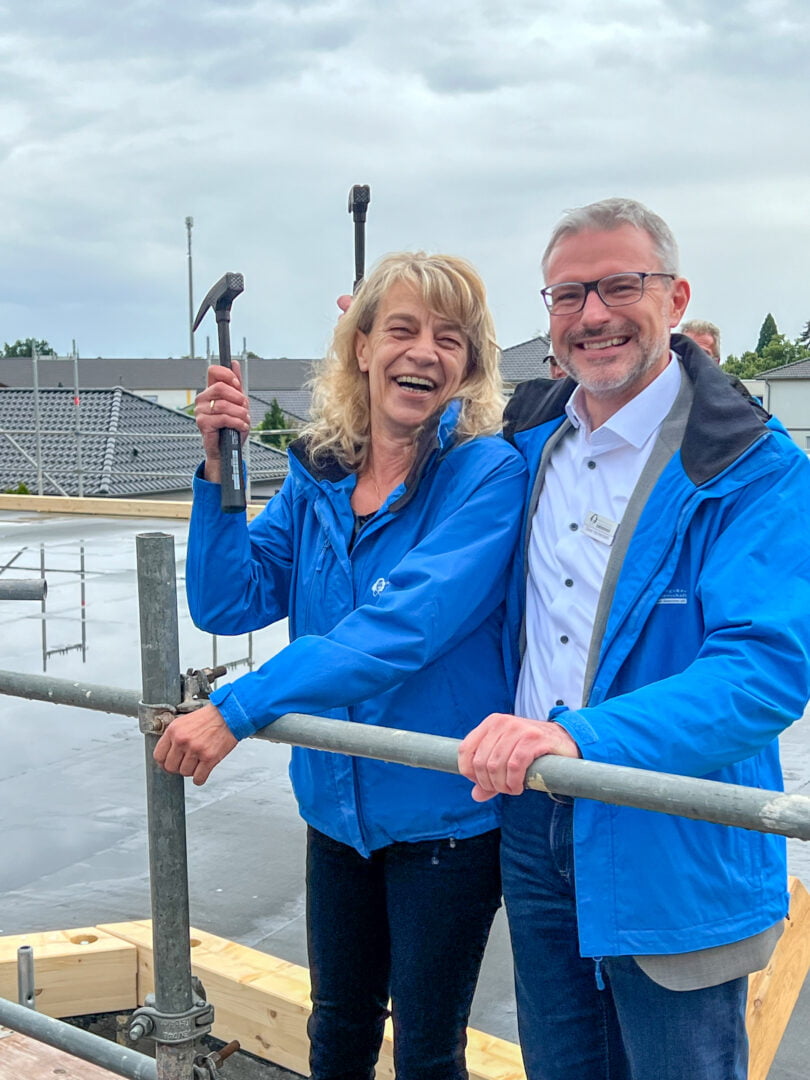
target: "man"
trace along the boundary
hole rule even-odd
[[[720,350],[720,331],[716,325],[706,320],[693,319],[681,324],[680,332],[690,338],[704,350],[718,365],[721,361]]]
[[[549,369],[549,377],[553,380],[562,379],[566,378],[566,372],[561,368],[553,354],[549,354],[544,358],[548,361]]]
[[[491,715],[461,743],[460,766],[480,800],[506,792],[501,823],[503,884],[515,959],[520,1038],[529,1080],[746,1080],[747,1046],[744,1019],[748,973],[765,965],[787,911],[785,841],[777,837],[582,799],[573,800],[521,789],[531,760],[548,753],[770,788],[781,787],[776,736],[800,714],[810,693],[810,549],[805,541],[810,508],[810,463],[776,422],[734,390],[717,366],[688,338],[670,333],[686,309],[691,289],[678,270],[676,244],[665,222],[635,201],[610,199],[571,212],[554,231],[543,260],[554,355],[571,379],[521,385],[509,405],[507,430],[535,478],[525,520],[524,566],[517,566],[515,596],[525,600],[516,716]]]

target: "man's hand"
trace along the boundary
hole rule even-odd
[[[538,756],[549,754],[578,758],[580,754],[576,743],[565,729],[556,723],[497,713],[489,716],[462,741],[459,751],[459,767],[462,774],[475,783],[471,796],[477,801],[485,801],[500,793],[518,795],[524,790],[524,780],[527,769]]]
[[[192,778],[195,785],[203,785],[214,767],[236,746],[238,741],[230,731],[216,707],[210,704],[190,713],[177,716],[170,724],[157,743],[153,757],[166,771]]]

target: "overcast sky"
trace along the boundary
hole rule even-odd
[[[88,0],[0,0],[0,343],[35,335],[65,354],[75,337],[81,356],[179,356],[189,353],[185,215],[193,215],[194,304],[226,269],[245,273],[246,291],[233,305],[232,340],[264,356],[321,356],[334,321],[336,296],[352,287],[353,229],[346,202],[352,183],[371,184],[367,242],[369,261],[388,251],[409,248],[459,253],[473,260],[486,280],[502,346],[513,345],[548,327],[540,297],[539,258],[549,231],[565,209],[611,195],[638,197],[670,222],[681,247],[682,270],[694,287],[689,314],[721,325],[724,355],[754,347],[763,317],[771,310],[781,331],[794,338],[810,318],[810,7],[805,0],[569,0],[550,4],[540,0]],[[210,315],[196,337],[198,356],[217,335]]]

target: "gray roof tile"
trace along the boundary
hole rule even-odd
[[[549,366],[545,359],[551,350],[549,338],[545,335],[539,335],[529,340],[503,350],[501,361],[501,369],[504,380],[510,385],[540,377],[550,378]]]
[[[78,363],[78,377],[80,386],[107,387],[121,386],[131,390],[154,390],[181,389],[196,392],[205,387],[207,362],[204,358],[141,358],[79,358]],[[248,362],[248,377],[251,390],[299,390],[310,376],[313,361],[308,359],[267,358],[251,358]],[[69,357],[41,357],[38,366],[38,382],[41,387],[72,387],[74,383],[73,360]],[[33,365],[30,357],[13,358],[0,357],[0,387],[30,387],[33,383]]]
[[[271,407],[274,397],[284,413],[296,422],[303,422],[309,419],[311,400],[311,393],[308,389],[290,390],[255,390],[251,387],[249,396],[251,404],[251,419],[255,426],[262,421],[266,413]]]
[[[762,379],[775,380],[797,378],[810,378],[810,359],[806,359],[797,361],[761,372],[751,378]]]
[[[80,390],[79,416],[82,434],[80,442],[84,495],[91,496],[126,497],[190,490],[192,474],[203,456],[194,418],[142,398],[121,388]],[[78,495],[76,416],[72,390],[45,388],[39,392],[43,493]],[[30,389],[0,388],[0,491],[25,483],[31,492],[37,490],[34,392]],[[253,440],[251,444],[251,479],[256,482],[282,479],[287,473],[287,455]]]

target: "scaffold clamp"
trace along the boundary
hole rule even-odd
[[[155,998],[153,994],[146,995],[145,1004],[133,1012],[129,1027],[129,1039],[134,1042],[149,1035],[156,1043],[167,1044],[180,1044],[190,1042],[210,1032],[214,1018],[214,1006],[195,993],[191,1008],[180,1014],[169,1014],[158,1011],[155,1006]]]

